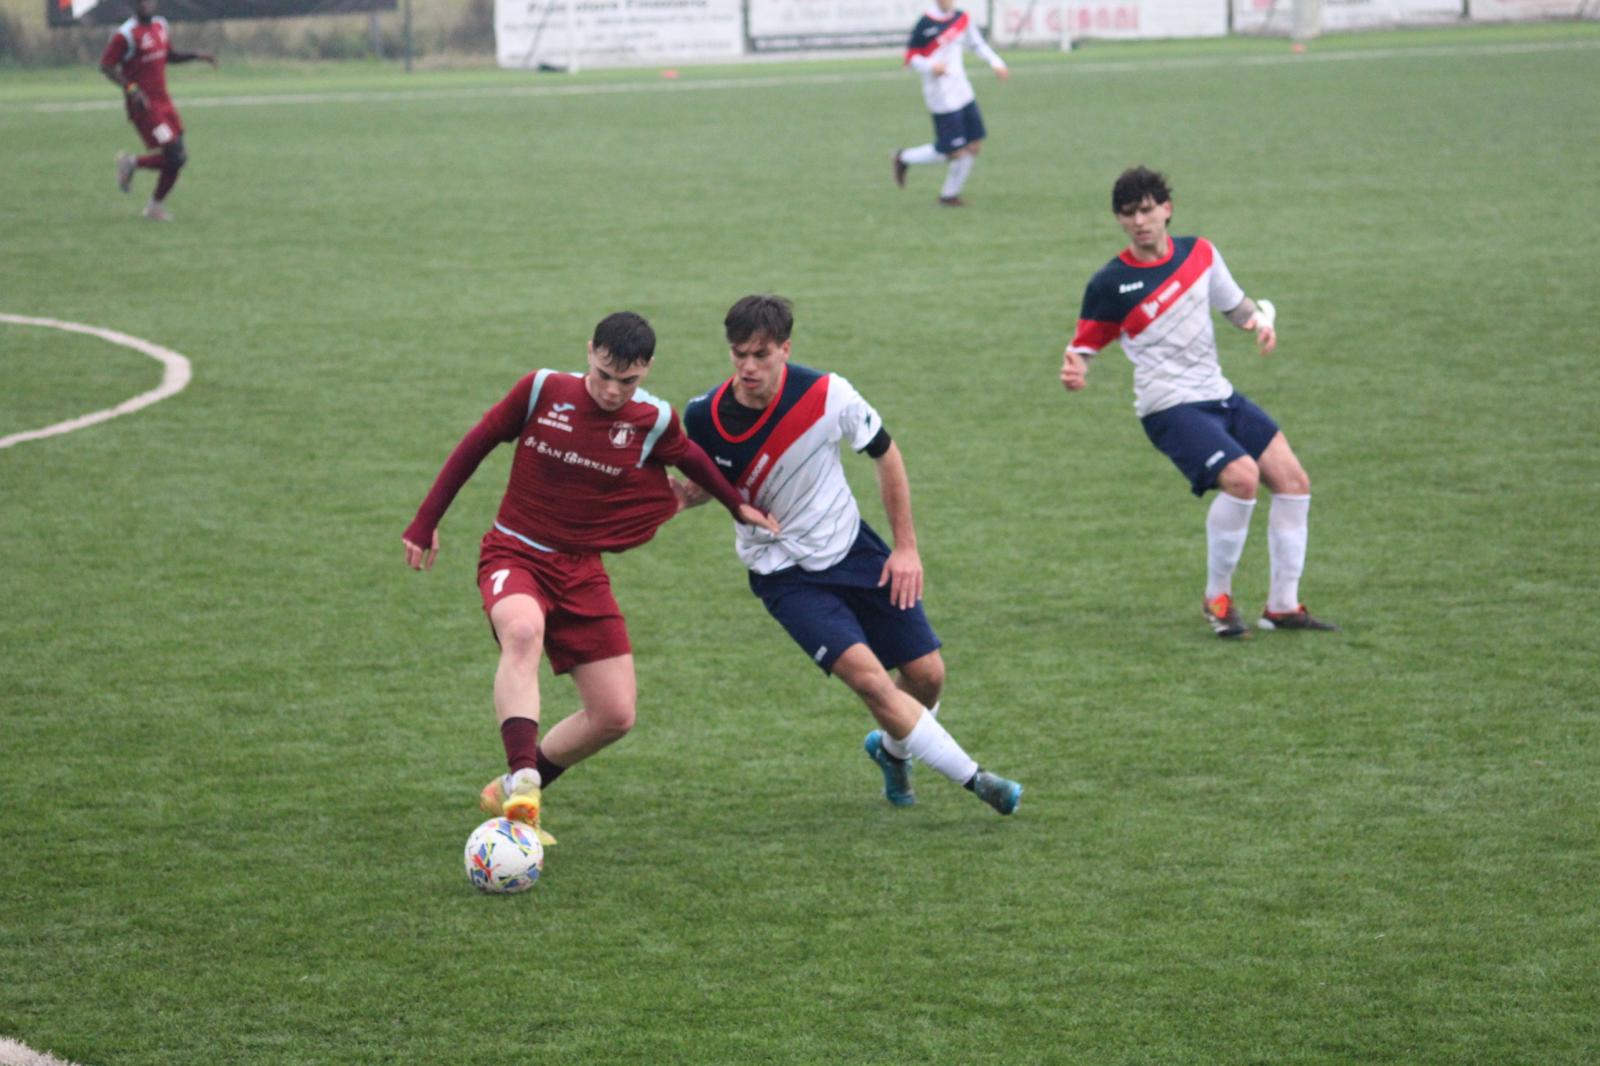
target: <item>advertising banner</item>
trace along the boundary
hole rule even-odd
[[[1473,20],[1486,21],[1498,21],[1553,18],[1569,18],[1586,17],[1592,19],[1600,19],[1600,4],[1592,0],[1468,0],[1469,15]]]
[[[994,0],[994,21],[988,36],[991,44],[998,50],[1018,46],[1046,46],[1067,47],[1071,39],[1067,32],[1068,6],[1060,0]]]
[[[1228,30],[1226,0],[1104,0],[1100,2],[1074,0],[1066,5],[1067,27],[1071,39],[1120,39],[1210,37],[1225,36]]]
[[[744,53],[741,0],[495,0],[496,53],[499,67],[515,69],[610,67],[738,57]]]
[[[755,51],[858,47],[903,47],[920,15],[932,5],[931,0],[749,0],[749,35]],[[988,18],[987,3],[961,3],[957,4],[982,26]]]
[[[1320,31],[1338,32],[1373,28],[1433,24],[1460,20],[1463,15],[1463,0],[1321,0]],[[1234,28],[1238,33],[1289,34],[1294,27],[1294,0],[1234,0]]]
[[[172,22],[226,19],[296,17],[396,10],[397,0],[159,0],[155,11]],[[134,14],[129,0],[46,0],[47,20],[50,26],[95,25],[118,25]]]

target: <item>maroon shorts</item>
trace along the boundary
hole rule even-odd
[[[564,674],[576,666],[632,653],[623,615],[611,592],[609,579],[598,553],[542,552],[492,528],[481,541],[478,583],[486,614],[502,599],[513,594],[530,595],[538,602],[545,615],[544,651],[555,674]]]
[[[146,147],[152,149],[159,149],[176,140],[183,132],[181,121],[175,107],[168,101],[147,101],[145,106],[136,108],[130,104],[127,109],[129,121],[134,125]]]

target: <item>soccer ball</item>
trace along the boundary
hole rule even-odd
[[[493,818],[479,825],[468,838],[465,849],[464,862],[467,875],[474,886],[485,892],[497,894],[519,893],[532,887],[541,875],[544,856],[543,848],[530,826],[504,818]]]

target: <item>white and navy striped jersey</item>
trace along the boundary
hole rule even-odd
[[[747,501],[773,515],[782,527],[779,536],[743,523],[735,523],[737,554],[749,570],[765,575],[796,566],[808,571],[824,570],[845,558],[862,525],[859,507],[846,480],[840,456],[841,441],[858,452],[870,445],[882,428],[881,418],[845,378],[789,363],[776,396],[754,424],[740,433],[729,430],[717,411],[733,379],[690,401],[684,409],[683,426],[690,439],[701,446]]]
[[[935,6],[923,14],[913,29],[905,52],[905,64],[911,66],[920,75],[925,103],[932,114],[945,114],[960,110],[975,99],[975,93],[964,67],[964,50],[973,50],[992,67],[1002,68],[1006,65],[987,43],[967,13],[957,9],[947,14]],[[932,69],[935,63],[944,63],[944,75],[935,75]]]
[[[1069,350],[1091,357],[1116,339],[1134,366],[1135,410],[1140,417],[1180,404],[1224,399],[1235,391],[1221,372],[1211,310],[1230,311],[1246,298],[1216,248],[1203,237],[1173,237],[1167,258],[1151,263],[1139,262],[1126,250],[1096,273],[1086,287],[1081,313]]]

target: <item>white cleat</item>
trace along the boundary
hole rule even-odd
[[[173,222],[173,216],[160,202],[150,201],[143,210],[143,216],[147,219],[159,222]]]
[[[120,191],[126,194],[130,191],[132,179],[137,168],[137,163],[134,157],[126,152],[118,152],[116,158],[116,180]]]

